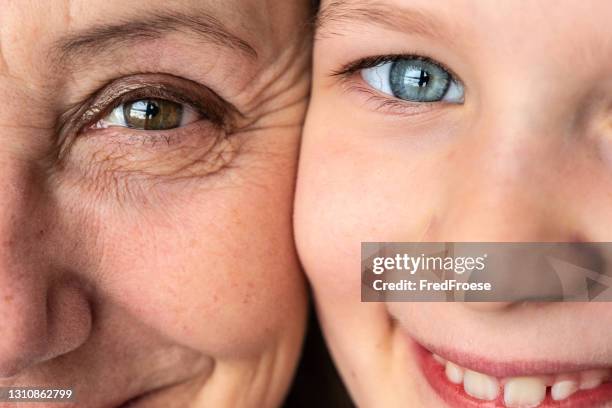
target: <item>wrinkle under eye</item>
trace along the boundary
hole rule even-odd
[[[211,142],[224,140],[226,136],[231,135],[243,116],[235,107],[206,86],[171,74],[136,74],[115,80],[96,92],[88,99],[64,114],[58,128],[58,146],[54,155],[61,166],[65,166],[79,147],[90,146],[93,152],[94,147],[101,151],[123,149],[136,161],[140,157],[157,154],[152,151],[169,151],[168,146],[173,145],[172,149],[180,149],[186,146],[199,152],[209,150]]]
[[[63,157],[75,140],[92,130],[122,127],[138,132],[173,131],[204,119],[229,132],[243,115],[232,104],[226,101],[206,86],[187,79],[174,76],[170,74],[136,74],[115,80],[92,95],[89,100],[85,100],[71,110],[62,115],[58,129],[61,146],[59,155]],[[130,137],[136,136],[133,132]]]

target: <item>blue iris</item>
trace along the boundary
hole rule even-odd
[[[417,58],[395,60],[391,67],[389,81],[394,96],[405,100],[419,102],[433,102],[442,100],[449,88],[452,79],[450,74],[445,70],[439,66],[426,60]]]

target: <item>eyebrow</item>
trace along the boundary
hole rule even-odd
[[[188,14],[172,11],[164,13],[148,13],[135,19],[123,21],[116,23],[98,25],[80,32],[70,34],[56,41],[52,50],[58,55],[61,62],[70,61],[74,58],[79,57],[95,56],[109,49],[126,47],[144,41],[150,41],[162,38],[172,33],[184,33],[193,35],[205,42],[211,43],[237,51],[251,59],[257,59],[258,55],[256,49],[247,41],[230,32],[218,19],[207,13],[200,11]]]
[[[375,25],[395,31],[452,41],[447,29],[440,20],[425,12],[418,9],[400,7],[387,4],[381,1],[355,0],[336,0],[331,2],[320,11],[316,21],[317,37],[319,38],[331,35],[343,35],[341,31],[353,28],[354,24],[365,25]]]

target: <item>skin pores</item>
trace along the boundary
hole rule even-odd
[[[307,1],[278,4],[255,0],[220,2],[184,1],[108,1],[94,4],[82,1],[27,2],[9,1],[0,10],[0,139],[2,248],[0,254],[0,385],[74,388],[78,403],[52,406],[117,407],[136,397],[142,407],[279,406],[288,387],[299,353],[304,329],[306,296],[293,244],[291,218],[297,151],[309,83],[308,67],[310,38],[305,25],[309,12]]]
[[[609,403],[611,397],[607,378],[612,361],[611,333],[612,309],[609,304],[496,304],[360,303],[360,242],[368,241],[609,241],[612,219],[610,190],[612,165],[609,159],[612,110],[612,32],[607,21],[612,7],[606,2],[511,2],[387,0],[323,2],[315,41],[313,91],[304,133],[298,179],[295,222],[298,250],[314,290],[317,307],[331,351],[358,407],[490,406],[493,399],[503,406],[517,406],[516,395],[521,390],[539,405],[552,404],[552,391],[570,407]],[[462,98],[428,102],[408,101],[390,93],[383,65],[402,59],[419,68],[430,60],[462,85]],[[433,351],[455,366],[431,368]],[[466,383],[465,370],[487,375],[476,387],[472,373]],[[585,379],[603,369],[591,389]],[[434,76],[413,75],[412,84]],[[378,76],[362,72],[378,68]],[[512,381],[527,375],[528,381]]]

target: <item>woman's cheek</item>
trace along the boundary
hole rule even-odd
[[[173,341],[216,357],[253,357],[270,347],[287,331],[296,332],[304,312],[305,296],[299,271],[290,239],[265,240],[257,237],[289,237],[290,231],[282,220],[275,222],[267,215],[269,205],[262,189],[250,189],[243,186],[213,187],[209,185],[194,189],[193,183],[175,184],[161,182],[154,186],[131,180],[138,188],[134,194],[152,191],[165,193],[133,195],[141,199],[106,204],[100,189],[78,189],[77,185],[64,183],[60,196],[69,212],[62,215],[73,231],[85,230],[97,232],[81,239],[91,254],[98,254],[97,261],[87,266],[89,274],[95,280],[106,301],[118,306],[135,319],[144,323]],[[289,219],[289,208],[275,208],[280,212],[285,211]],[[286,306],[281,314],[276,306],[280,303]]]

